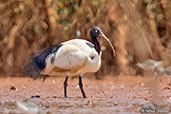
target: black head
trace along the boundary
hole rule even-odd
[[[113,51],[113,55],[115,56],[115,51],[113,46],[109,39],[107,38],[101,30],[101,29],[97,27],[93,27],[90,31],[90,36],[93,42],[93,43],[95,46],[96,51],[100,54],[101,48],[99,43],[97,39],[97,37],[103,38],[103,39],[107,41],[108,45],[109,44]]]
[[[102,31],[101,30],[99,27],[93,27],[90,31],[90,36],[93,37],[98,37]]]

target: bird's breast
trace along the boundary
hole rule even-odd
[[[85,69],[90,72],[97,72],[99,69],[101,65],[101,56],[96,53],[93,53],[89,55],[88,58],[88,59]]]

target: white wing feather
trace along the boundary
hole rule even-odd
[[[55,60],[54,65],[57,67],[67,69],[71,69],[75,67],[80,66],[86,61],[87,57],[88,56],[79,49],[79,48],[74,45],[70,44],[66,45],[65,45],[62,47],[61,48],[58,52],[55,57]]]

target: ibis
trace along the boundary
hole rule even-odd
[[[171,76],[171,66],[167,67],[164,71],[164,74],[170,76]]]
[[[64,85],[64,97],[68,98],[67,97],[67,83],[68,77],[77,76],[79,77],[79,86],[82,93],[83,98],[87,98],[83,88],[82,80],[82,76],[86,73],[91,72],[93,73],[98,71],[101,65],[101,47],[99,42],[98,39],[104,39],[110,46],[114,55],[115,55],[115,51],[113,46],[109,39],[105,36],[101,29],[97,27],[93,27],[90,31],[90,35],[92,43],[86,40],[82,39],[74,39],[58,44],[55,45],[48,48],[43,49],[35,56],[29,61],[25,67],[25,69],[26,73],[34,79],[42,75],[46,76],[65,76]]]
[[[157,61],[150,59],[147,60],[141,63],[137,63],[136,66],[144,70],[150,70],[154,71],[155,68],[162,65],[164,63],[161,61]]]
[[[136,66],[139,68],[144,70],[145,71],[150,71],[156,76],[160,73],[162,73],[158,71],[160,70],[158,69],[163,70],[163,65],[162,67],[163,62],[162,61],[158,61],[150,59],[149,59],[145,60],[145,61],[141,63],[137,63]]]

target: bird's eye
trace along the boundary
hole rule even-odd
[[[95,30],[96,34],[98,31],[99,30]]]

